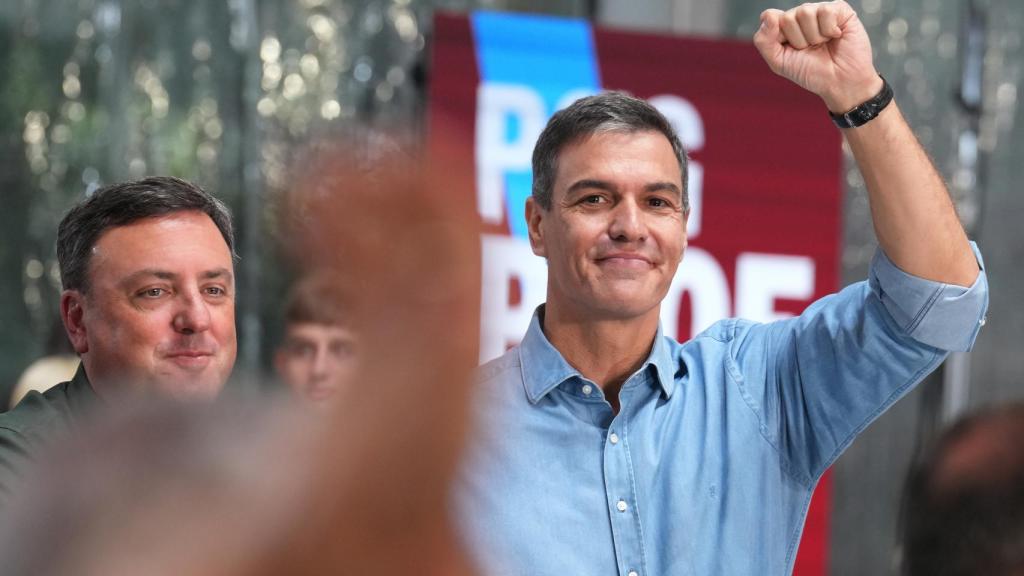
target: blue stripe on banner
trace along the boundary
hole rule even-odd
[[[545,115],[549,117],[569,94],[580,95],[599,91],[600,83],[591,27],[586,21],[581,20],[487,12],[476,12],[471,17],[481,81],[487,83],[517,85],[534,90],[546,106]],[[504,173],[506,209],[512,235],[525,238],[527,234],[524,210],[524,204],[531,191],[532,175],[530,169],[516,171],[510,170]],[[519,122],[513,117],[509,117],[504,132],[507,143],[519,137]]]

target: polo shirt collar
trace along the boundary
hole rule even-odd
[[[74,376],[69,383],[67,390],[68,401],[72,408],[72,413],[78,413],[83,412],[88,409],[93,405],[102,402],[101,398],[95,391],[85,371],[84,365],[80,363],[76,371]]]
[[[583,375],[569,364],[555,347],[548,340],[542,329],[542,320],[544,308],[543,303],[535,311],[528,329],[519,347],[520,362],[525,390],[529,401],[535,404],[560,384],[573,377],[584,379]],[[663,336],[662,327],[659,325],[651,352],[640,370],[650,370],[653,365],[656,378],[666,398],[671,396],[675,387],[674,376],[676,368],[671,351]]]

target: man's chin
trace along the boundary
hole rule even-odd
[[[209,369],[200,372],[186,371],[180,371],[167,375],[162,375],[155,384],[156,392],[165,397],[179,401],[194,402],[208,402],[216,398],[223,388],[226,380],[218,371]]]
[[[664,296],[646,286],[639,286],[635,283],[624,282],[611,286],[593,295],[593,307],[600,310],[604,313],[625,318],[642,316],[657,308]]]
[[[212,402],[219,394],[221,388],[206,384],[189,385],[178,382],[176,383],[165,383],[159,390],[160,395],[176,401],[192,403],[193,402],[199,403]]]
[[[610,320],[620,320],[625,321],[637,319],[648,316],[653,310],[657,310],[659,302],[652,302],[648,299],[642,299],[623,297],[621,298],[610,298],[604,299],[596,306],[592,308],[595,316]]]

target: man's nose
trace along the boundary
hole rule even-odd
[[[647,235],[646,225],[642,211],[635,201],[628,199],[619,202],[612,212],[612,217],[609,227],[609,234],[613,240],[621,242],[632,242],[645,240]]]
[[[317,346],[314,353],[313,360],[313,373],[315,376],[322,377],[328,373],[329,369],[329,351],[323,346]]]
[[[211,314],[207,303],[200,294],[196,293],[183,296],[179,307],[173,321],[175,330],[185,334],[190,334],[204,331],[209,329],[211,321]]]

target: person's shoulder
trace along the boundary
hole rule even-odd
[[[700,332],[692,338],[681,344],[675,345],[683,348],[694,347],[699,347],[703,345],[722,343],[727,343],[732,341],[752,328],[763,324],[753,321],[740,318],[727,318],[716,321],[710,326]]]
[[[44,442],[72,426],[73,422],[81,416],[94,397],[91,386],[83,371],[80,369],[71,380],[57,384],[42,392],[32,392],[25,396],[16,406],[0,416],[0,433],[3,437],[3,444],[8,445],[32,447]]]
[[[515,346],[502,355],[487,362],[478,367],[475,372],[474,381],[481,384],[499,379],[510,374],[520,374],[520,356],[518,352],[519,347]]]
[[[75,429],[78,421],[83,418],[97,397],[81,365],[70,380],[53,386],[43,392],[33,391],[26,395],[14,408],[0,416],[0,495],[8,493],[21,476],[21,471],[35,459],[37,454]]]
[[[69,397],[73,382],[69,381],[59,384],[43,392],[33,391],[27,394],[14,408],[0,415],[0,433],[8,442],[17,441],[21,443],[35,443],[49,436],[55,431],[64,428],[72,417]]]

